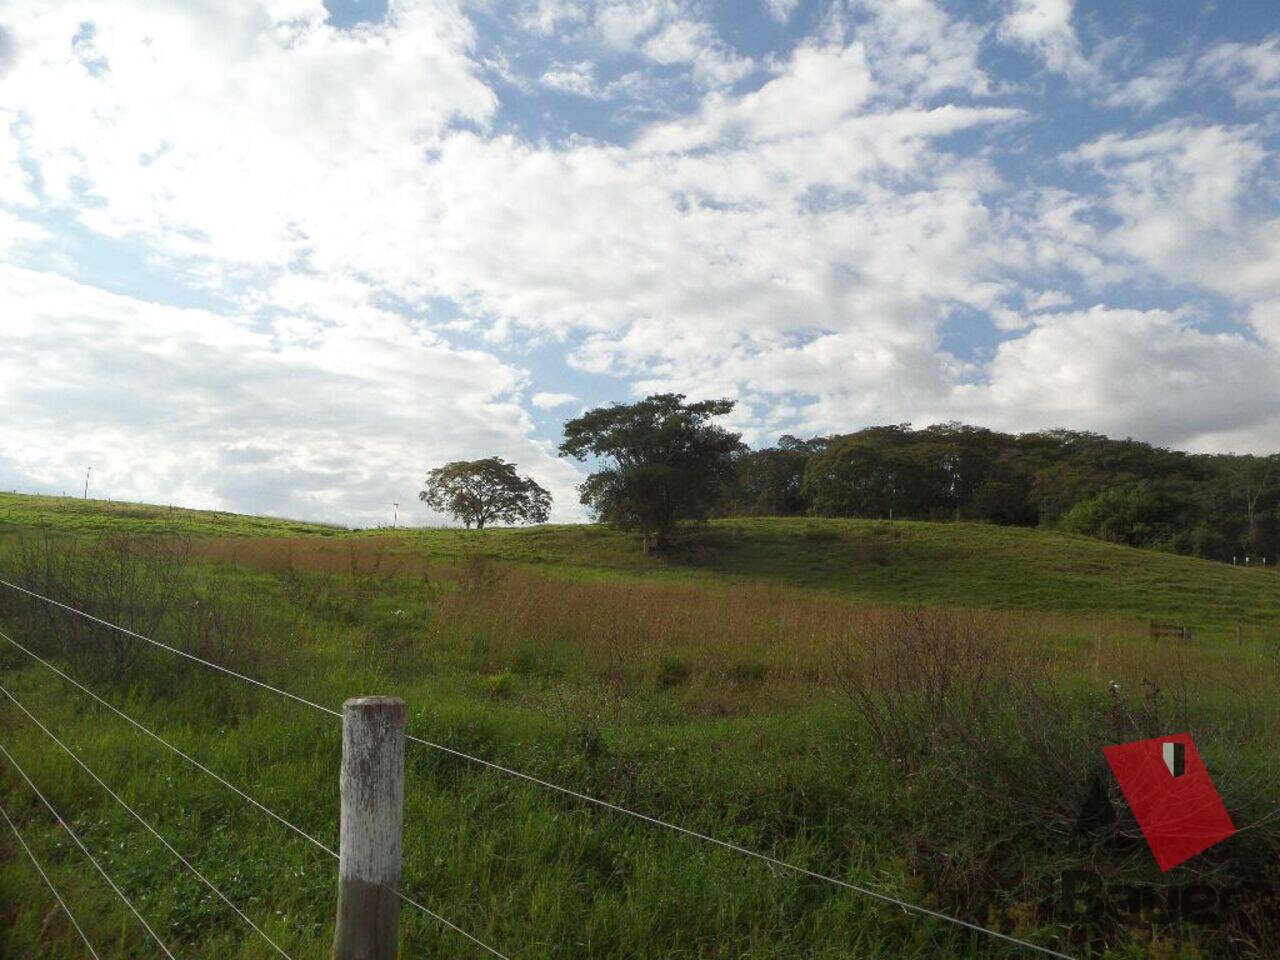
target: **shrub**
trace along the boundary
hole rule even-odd
[[[241,669],[258,663],[264,650],[262,611],[238,592],[213,589],[202,584],[190,559],[187,541],[168,539],[118,538],[96,541],[61,539],[46,534],[22,539],[0,561],[3,578],[141,636],[156,639],[212,662]],[[45,602],[6,590],[0,592],[0,616],[17,623],[19,631],[36,641],[34,645],[88,676],[129,678],[140,662],[154,651],[150,644]]]
[[[921,784],[935,804],[944,804],[954,811],[929,828],[943,834],[956,829],[971,839],[967,853],[923,866],[959,888],[955,895],[974,897],[1000,884],[994,878],[1008,875],[1012,841],[1020,837],[1042,864],[1085,860],[1093,870],[1110,875],[1129,874],[1144,884],[1160,884],[1143,871],[1148,859],[1132,856],[1145,842],[1101,752],[1105,746],[1189,731],[1205,757],[1213,756],[1213,775],[1237,824],[1252,823],[1250,839],[1212,847],[1197,859],[1200,877],[1233,912],[1214,922],[1256,942],[1275,943],[1280,931],[1273,921],[1259,921],[1280,902],[1274,878],[1274,858],[1280,851],[1280,823],[1264,813],[1276,787],[1275,771],[1250,769],[1257,744],[1275,742],[1277,715],[1252,702],[1243,682],[1224,709],[1221,688],[1194,673],[1184,652],[1135,660],[1136,669],[1096,688],[1055,673],[1034,643],[1009,635],[991,615],[918,609],[886,612],[872,629],[862,631],[837,656],[835,678],[873,749],[888,757],[910,784]],[[974,834],[1000,840],[987,845],[971,843]],[[1116,936],[1123,921],[1119,914],[1111,918]],[[1022,883],[1034,888],[1035,877],[1023,874]]]
[[[482,685],[486,693],[492,700],[499,701],[509,699],[513,692],[515,681],[514,675],[509,671],[487,675],[482,678]]]

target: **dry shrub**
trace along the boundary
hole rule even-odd
[[[1280,818],[1271,819],[1278,782],[1270,748],[1280,733],[1280,714],[1268,692],[1277,681],[1262,652],[1217,657],[1218,651],[1156,645],[1139,639],[1093,651],[1094,676],[1075,658],[1062,658],[1051,644],[1012,632],[1007,618],[962,611],[914,609],[881,612],[837,653],[836,683],[858,717],[860,734],[909,777],[922,777],[933,789],[970,796],[965,829],[1027,838],[1043,861],[1052,863],[1051,850],[1067,862],[1121,878],[1148,863],[1141,832],[1104,760],[1104,746],[1190,731],[1236,823],[1251,835],[1206,851],[1169,882],[1185,882],[1189,870],[1232,906],[1221,922],[1237,938],[1273,945],[1280,943],[1273,912],[1280,900],[1280,880],[1275,865],[1280,849]],[[997,889],[1008,867],[999,846],[922,867],[937,876],[946,874],[951,896],[982,896],[981,890]]]
[[[973,770],[972,788],[1024,806],[1041,827],[1070,832],[1080,825],[1081,808],[1105,768],[1103,746],[1189,731],[1201,745],[1220,746],[1229,758],[1234,746],[1253,747],[1273,737],[1280,717],[1266,691],[1275,681],[1275,672],[1260,673],[1256,664],[1131,638],[1121,644],[1101,643],[1065,655],[1053,634],[1027,637],[1016,619],[985,612],[920,608],[883,610],[865,621],[836,653],[834,678],[878,752],[912,767],[942,753],[961,775]]]
[[[917,608],[881,610],[875,618],[860,626],[857,640],[838,649],[834,674],[838,686],[852,702],[879,750],[896,761],[913,762],[940,749],[968,741],[975,725],[987,723],[1000,704],[1014,655],[1011,645],[1005,642],[995,619],[988,613]]]

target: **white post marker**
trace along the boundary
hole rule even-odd
[[[338,913],[333,948],[333,960],[395,960],[397,955],[404,788],[405,701],[386,697],[364,697],[347,700],[343,708],[343,743],[340,785],[341,799]]]

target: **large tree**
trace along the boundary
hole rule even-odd
[[[725,513],[758,516],[778,516],[803,515],[810,508],[810,501],[802,488],[805,468],[809,460],[824,450],[827,442],[825,438],[802,440],[790,435],[783,435],[776,446],[754,451],[745,449],[734,458],[736,481],[721,507]]]
[[[710,400],[686,404],[682,394],[656,394],[629,405],[617,403],[594,409],[566,423],[559,454],[583,460],[593,456],[601,465],[579,488],[581,499],[601,521],[642,532],[646,550],[652,544],[661,547],[680,520],[704,520],[716,505],[732,475],[734,455],[743,448],[740,437],[711,422],[712,418],[731,413],[735,403],[730,400]]]
[[[432,508],[460,520],[470,529],[474,525],[480,530],[492,522],[517,523],[522,522],[541,523],[546,521],[552,500],[550,493],[530,478],[518,476],[514,465],[497,456],[473,461],[455,461],[429,471],[425,488],[418,497]]]

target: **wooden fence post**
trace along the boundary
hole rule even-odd
[[[339,884],[338,911],[333,947],[333,960],[395,960],[397,952],[403,816],[405,703],[398,698],[364,697],[347,700],[343,708]]]

